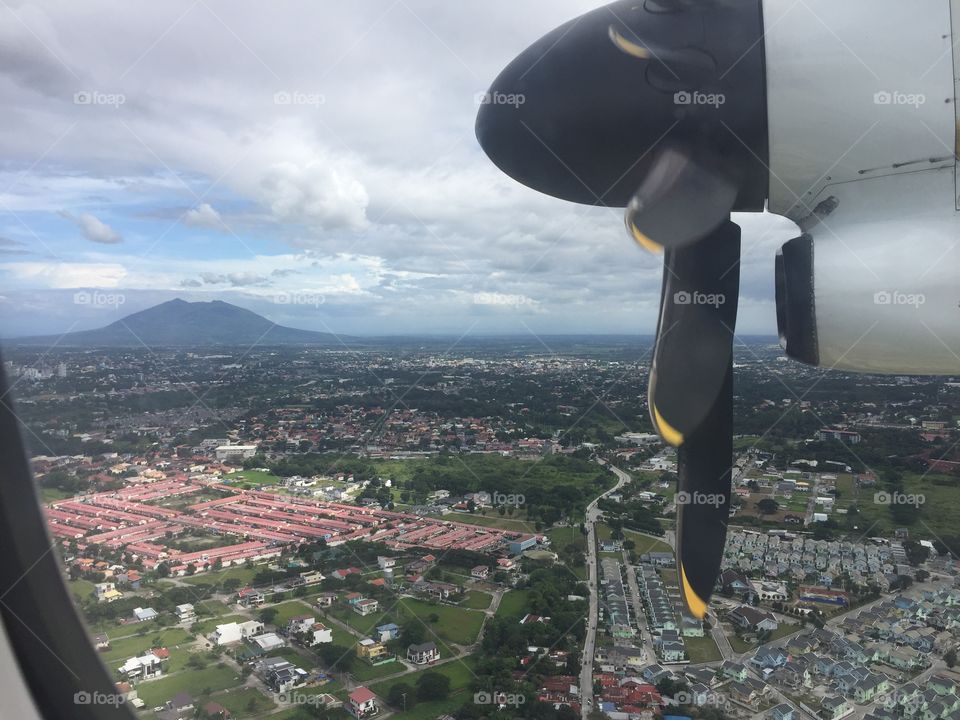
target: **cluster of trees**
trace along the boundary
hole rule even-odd
[[[409,710],[419,702],[427,702],[447,699],[450,694],[450,677],[437,672],[428,671],[420,674],[413,686],[405,682],[399,682],[391,686],[387,695],[387,701],[391,706],[404,710]]]

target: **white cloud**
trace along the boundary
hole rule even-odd
[[[126,268],[122,265],[117,263],[34,262],[0,263],[0,270],[8,272],[18,281],[28,282],[48,288],[61,289],[90,287],[95,288],[116,288],[128,275]]]
[[[65,218],[71,220],[79,228],[86,239],[92,242],[103,244],[117,244],[122,242],[123,238],[119,233],[90,213],[82,213],[78,215],[74,215],[66,211],[60,214]]]
[[[219,212],[207,203],[202,203],[197,206],[189,210],[184,216],[184,223],[190,226],[224,230],[226,226]]]
[[[593,0],[530,0],[523,3],[491,3],[487,0],[372,0],[362,3],[318,3],[295,0],[279,9],[246,0],[213,11],[189,0],[118,9],[106,0],[91,0],[82,7],[67,0],[52,0],[0,14],[0,99],[9,112],[0,152],[8,162],[0,176],[0,206],[18,214],[0,234],[37,245],[20,221],[93,286],[144,290],[154,299],[178,294],[322,292],[327,313],[349,302],[351,323],[363,322],[367,331],[459,331],[472,323],[471,313],[485,309],[504,331],[527,332],[512,321],[537,308],[536,326],[561,331],[653,332],[662,273],[659,261],[637,250],[623,230],[621,212],[576,206],[539,195],[504,176],[483,155],[474,139],[475,97],[520,50],[557,25],[597,6]],[[775,245],[797,234],[789,228],[765,236],[769,218],[744,222],[743,288],[748,298],[770,299]],[[19,290],[59,287],[55,263],[47,273],[30,266],[7,271]],[[34,227],[34,218],[62,209],[96,248],[57,227]],[[510,312],[458,299],[488,292],[526,300]],[[73,94],[81,90],[125,95],[122,107],[74,103]],[[225,230],[224,215],[242,243],[225,233],[197,239],[173,223],[181,216],[188,227]],[[761,308],[743,329],[773,329],[774,314]],[[323,103],[275,103],[277,92],[323,97]],[[316,28],[336,28],[317,43]]]

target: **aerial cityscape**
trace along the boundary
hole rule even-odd
[[[250,1],[17,0],[0,4],[0,218],[0,720],[960,720],[960,52],[960,0],[522,0]]]
[[[150,346],[154,315],[130,320],[145,343],[95,347],[82,332],[53,348],[14,344],[4,358],[50,529],[69,589],[123,701],[145,718],[483,718],[659,718],[883,719],[960,717],[960,673],[953,673],[960,637],[957,510],[959,383],[942,379],[850,376],[786,363],[775,338],[745,338],[736,346],[735,456],[729,533],[715,595],[703,622],[684,613],[674,551],[677,506],[701,500],[677,492],[677,452],[653,433],[644,399],[650,342],[642,338],[449,339],[324,341],[313,344]],[[225,313],[231,308],[181,303],[173,311]]]

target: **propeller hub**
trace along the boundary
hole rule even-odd
[[[654,165],[660,151],[673,145],[708,149],[722,160],[737,180],[738,193],[734,211],[762,211],[767,192],[767,121],[761,0],[620,0],[575,19],[544,36],[515,59],[495,80],[479,112],[475,129],[481,146],[495,164],[515,180],[546,194],[578,203],[625,208]]]

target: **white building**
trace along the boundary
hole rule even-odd
[[[225,645],[238,642],[243,639],[253,637],[262,633],[264,628],[263,623],[256,621],[249,621],[242,623],[233,622],[217,626],[209,638],[217,645]]]
[[[258,445],[221,445],[216,448],[215,453],[216,459],[221,462],[251,458],[255,456],[258,448]]]
[[[117,670],[128,679],[144,679],[158,677],[162,674],[161,659],[151,652],[149,652],[142,656],[128,658],[122,666]]]

